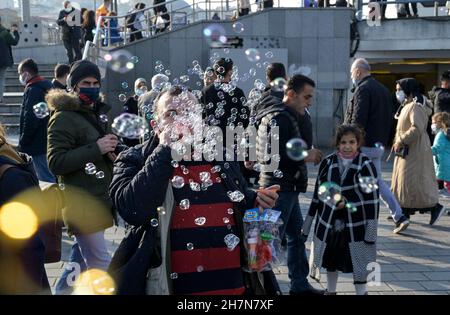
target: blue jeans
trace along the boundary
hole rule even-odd
[[[281,218],[284,222],[280,227],[280,237],[282,240],[286,234],[287,238],[287,257],[288,275],[291,281],[291,291],[298,292],[306,290],[311,287],[307,279],[309,272],[309,267],[306,253],[304,240],[301,234],[301,230],[303,223],[303,218],[301,213],[298,199],[299,193],[295,192],[281,191],[276,205],[274,209],[281,211]]]
[[[381,163],[381,159],[383,155],[384,150],[380,148],[374,147],[361,147],[361,152],[363,153],[371,159],[376,169],[378,177],[378,184],[381,198],[387,205],[390,211],[391,215],[396,223],[403,215],[402,210],[398,202],[392,192],[389,186],[383,181],[382,176]]]
[[[63,273],[62,273],[61,277],[56,285],[55,292],[56,295],[60,295],[71,294],[73,290],[73,287],[69,286],[67,279],[69,275],[77,271],[77,267],[75,267],[75,264],[78,264],[79,268],[79,272],[83,272],[87,270],[87,267],[77,242],[72,246],[69,260],[70,264],[65,268]]]
[[[32,156],[33,165],[37,175],[38,179],[41,181],[52,183],[56,183],[56,180],[54,176],[49,169],[46,155],[44,154],[42,155],[38,155]]]
[[[76,235],[77,244],[73,245],[70,260],[71,265],[69,270],[66,269],[63,274],[56,287],[56,294],[70,294],[72,290],[72,283],[74,280],[71,273],[76,277],[78,276],[78,272],[81,272],[87,269],[98,269],[106,271],[111,260],[111,256],[108,253],[104,237],[104,230],[96,233],[80,235]],[[79,263],[79,270],[75,267],[73,263]]]

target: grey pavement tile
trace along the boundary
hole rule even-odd
[[[429,279],[423,273],[417,272],[394,272],[396,273],[392,273],[392,274],[397,280],[402,281],[425,281]]]
[[[387,284],[395,291],[412,291],[423,290],[426,289],[422,286],[421,286],[419,282],[415,281],[392,281]]]
[[[438,281],[446,280],[450,280],[450,271],[445,271],[441,272],[424,272],[424,275],[427,277],[431,280],[440,280]]]
[[[431,271],[434,269],[429,265],[413,264],[406,263],[404,264],[399,264],[398,266],[402,271],[411,272]]]
[[[426,290],[435,291],[450,291],[450,281],[421,281],[420,283]]]
[[[383,275],[382,277],[382,282],[376,285],[368,285],[367,288],[368,292],[391,292],[392,290],[393,289],[386,284],[390,282],[385,282],[383,279]]]
[[[64,263],[61,260],[60,262],[45,264],[45,268],[48,269],[58,269],[62,268]]]
[[[414,294],[417,295],[448,295],[450,291],[414,291]]]

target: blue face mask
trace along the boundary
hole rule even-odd
[[[100,92],[100,88],[98,87],[80,87],[79,90],[79,94],[87,97],[93,102],[95,102],[99,97]]]

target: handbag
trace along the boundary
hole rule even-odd
[[[409,146],[407,145],[405,145],[403,146],[398,149],[394,151],[394,154],[399,157],[404,158],[409,154]]]

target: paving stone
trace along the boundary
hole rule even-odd
[[[447,271],[443,272],[424,272],[424,275],[430,279],[431,280],[440,280],[438,281],[445,280],[450,280],[450,271]]]
[[[394,272],[396,273],[392,273],[392,274],[397,280],[402,281],[425,281],[429,279],[422,273],[416,272]]]
[[[412,291],[422,290],[426,289],[422,286],[421,286],[419,282],[413,281],[393,281],[388,283],[388,285],[395,291]]]

